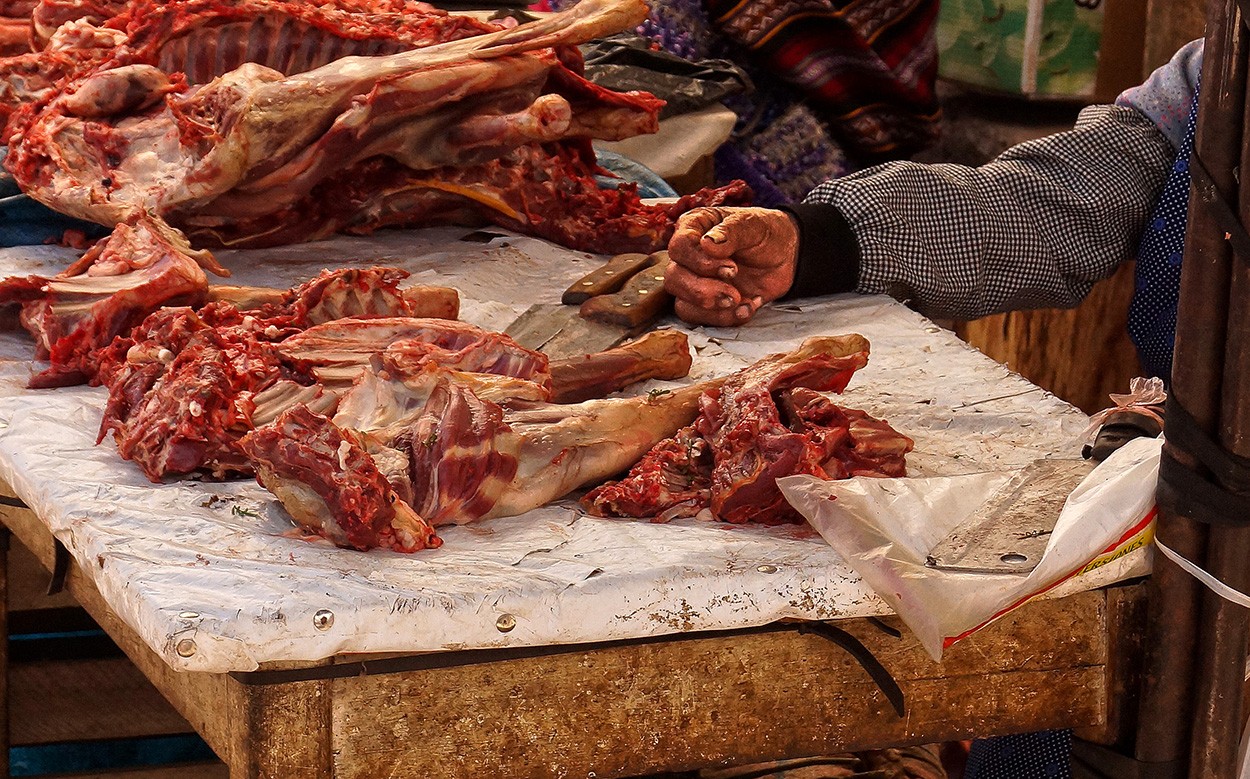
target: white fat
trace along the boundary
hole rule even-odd
[[[351,450],[351,444],[346,440],[342,440],[338,448],[337,453],[340,470],[347,471],[347,456]]]
[[[275,338],[279,335],[279,331],[276,326],[271,324],[264,331],[264,336],[271,338]]]
[[[166,348],[162,348],[157,352],[157,357],[160,362],[167,364],[172,362],[175,356],[173,352]]]
[[[200,417],[203,413],[203,406],[197,401],[192,400],[188,405],[188,410],[192,417]]]

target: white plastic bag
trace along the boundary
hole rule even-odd
[[[1149,573],[1155,511],[1154,498],[1162,439],[1132,440],[1102,463],[1069,495],[1039,565],[1029,575],[976,573],[936,569],[925,566],[928,551],[972,515],[976,509],[1015,474],[1011,473],[984,473],[952,477],[905,479],[856,478],[842,481],[826,481],[803,475],[777,480],[784,494],[858,574],[900,615],[932,657],[940,659],[942,649],[1058,584],[1106,565],[1119,566],[1124,577]]]

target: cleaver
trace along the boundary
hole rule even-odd
[[[1028,574],[1039,564],[1067,497],[1093,469],[1096,463],[1081,459],[1042,459],[1035,461],[1018,473],[995,493],[965,521],[928,552],[926,566],[938,569],[985,573],[1003,573]]]
[[[564,292],[561,304],[534,304],[503,331],[522,346],[544,352],[555,361],[603,351],[643,332],[671,308],[672,296],[664,291],[664,269],[668,261],[668,252],[661,251],[651,254],[624,254],[613,257],[605,264],[579,279]]]

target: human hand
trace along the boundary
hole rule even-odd
[[[797,264],[798,226],[789,214],[777,210],[755,207],[708,207],[693,210],[681,216],[669,245],[670,262],[666,270],[665,289],[676,298],[675,309],[678,316],[691,323],[718,326],[735,326],[749,321],[763,304],[781,297],[793,284]]]

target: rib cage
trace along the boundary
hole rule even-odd
[[[184,72],[190,84],[204,84],[249,62],[260,64],[288,75],[307,72],[346,56],[372,56],[394,54],[414,47],[402,41],[379,37],[353,39],[332,35],[307,21],[289,16],[264,15],[251,20],[233,20],[217,25],[197,27],[166,42],[159,51],[156,65],[166,72]]]

